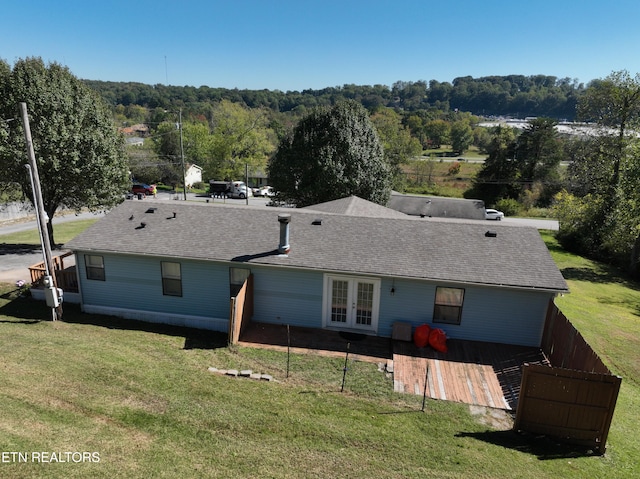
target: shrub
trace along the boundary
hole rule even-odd
[[[508,198],[506,199],[502,199],[498,200],[495,207],[499,210],[503,212],[507,216],[511,216],[515,215],[519,212],[521,207],[517,200]]]
[[[452,163],[450,167],[448,169],[448,174],[451,176],[457,175],[460,171],[461,167],[461,164],[457,161],[453,163]]]

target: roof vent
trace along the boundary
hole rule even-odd
[[[322,225],[322,219],[320,218],[316,218],[318,219],[314,219],[311,224],[314,225]]]
[[[278,252],[283,255],[288,255],[290,250],[289,239],[289,224],[291,220],[291,214],[285,214],[283,213],[278,215],[278,220],[280,224],[280,240],[278,248]]]
[[[486,231],[485,236],[486,237],[497,237],[497,232],[489,230],[490,231]]]
[[[154,212],[158,209],[154,207],[150,207],[152,208],[148,208],[145,213],[156,213]]]

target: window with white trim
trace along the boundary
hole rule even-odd
[[[105,281],[105,276],[104,261],[103,256],[97,255],[89,255],[84,255],[85,261],[86,275],[87,279],[94,280]]]
[[[461,322],[461,316],[465,290],[460,288],[438,287],[437,286],[435,295],[433,319],[433,323],[442,323],[459,325]]]
[[[182,296],[182,290],[181,267],[180,263],[174,262],[161,262],[162,280],[163,294],[171,296]]]

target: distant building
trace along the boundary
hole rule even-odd
[[[429,196],[407,195],[393,192],[387,204],[387,207],[411,216],[442,218],[449,218],[472,219],[484,220],[485,206],[483,200],[452,198]]]
[[[143,146],[144,144],[144,139],[139,137],[129,137],[125,139],[125,141],[127,146]]]
[[[202,168],[194,164],[192,164],[187,167],[185,174],[185,181],[187,188],[191,188],[194,184],[202,182]]]

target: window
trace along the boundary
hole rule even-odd
[[[94,280],[105,281],[105,277],[104,264],[103,257],[98,255],[85,255],[86,275],[87,279]]]
[[[349,286],[349,282],[336,279],[332,280],[331,305],[331,323],[347,323],[347,309]]]
[[[465,289],[441,287],[437,287],[436,289],[433,319],[434,324],[435,323],[460,324]]]
[[[162,262],[161,261],[163,294],[173,296],[182,296],[181,268],[180,263],[168,262]]]

